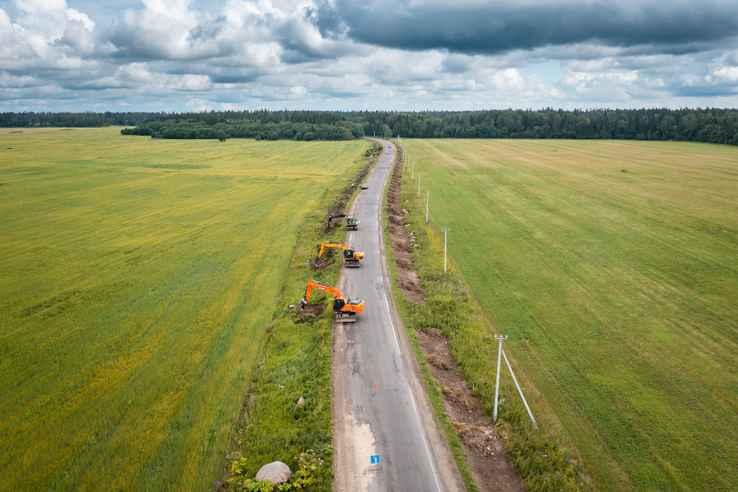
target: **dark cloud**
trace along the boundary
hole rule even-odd
[[[471,8],[460,2],[442,6],[409,1],[377,0],[371,2],[337,2],[334,7],[327,3],[314,10],[309,18],[322,32],[341,25],[348,25],[348,35],[357,41],[387,47],[416,50],[439,49],[472,54],[495,54],[518,49],[528,50],[540,47],[584,43],[591,43],[622,47],[645,45],[676,50],[699,50],[697,43],[708,43],[738,35],[737,3],[714,0],[699,2],[622,1],[568,2],[538,2],[534,5],[524,1],[517,7],[512,3],[476,4]]]
[[[171,110],[200,108],[269,107],[303,109],[393,108],[398,109],[467,109],[484,107],[613,107],[738,105],[738,0],[613,0],[345,0],[217,0],[170,0],[164,2],[77,0],[16,0],[0,7],[0,107],[7,109],[77,110],[101,105]]]

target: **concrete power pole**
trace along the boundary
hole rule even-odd
[[[498,404],[499,389],[500,375],[500,370],[502,355],[502,344],[503,340],[507,340],[509,336],[495,336],[495,339],[499,341],[498,353],[496,381],[495,398],[493,416],[493,422],[497,422]]]

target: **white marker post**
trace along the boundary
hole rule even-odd
[[[418,178],[418,192],[417,196],[419,199],[420,195],[420,191],[421,177],[421,173],[419,173]]]
[[[429,217],[429,190],[427,190],[427,194],[426,211],[426,223],[428,223]]]
[[[500,376],[500,372],[502,353],[502,342],[508,338],[508,336],[503,337],[495,335],[495,339],[499,341],[498,354],[497,368],[496,383],[495,396],[493,416],[493,421],[497,422],[498,404],[499,388]]]
[[[412,165],[411,178],[413,182],[414,180],[414,161],[412,161]]]
[[[447,271],[447,234],[450,229],[448,228],[443,228],[444,234],[444,273],[448,272]]]

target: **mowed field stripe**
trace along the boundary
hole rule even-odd
[[[738,375],[733,362],[738,351],[738,309],[730,299],[738,298],[738,181],[738,152],[732,147],[668,142],[449,140],[405,140],[424,183],[431,191],[431,217],[436,227],[450,227],[449,255],[464,275],[491,322],[489,333],[510,333],[511,350],[561,423],[581,454],[599,488],[685,487],[695,489],[727,488],[738,480],[731,463],[738,454],[738,433],[729,423],[738,406]]]

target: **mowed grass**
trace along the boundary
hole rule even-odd
[[[210,490],[218,476],[270,318],[286,302],[278,297],[302,221],[368,146],[363,141],[337,142],[174,141],[121,136],[117,128],[96,129],[0,131],[0,469],[0,490]]]
[[[431,189],[431,219],[436,229],[449,226],[449,256],[466,279],[490,321],[488,334],[509,333],[508,352],[541,394],[528,395],[542,404],[534,412],[553,410],[581,455],[595,488],[606,490],[735,490],[738,485],[738,302],[738,148],[692,143],[603,141],[407,140],[403,142],[421,176],[421,193]]]

